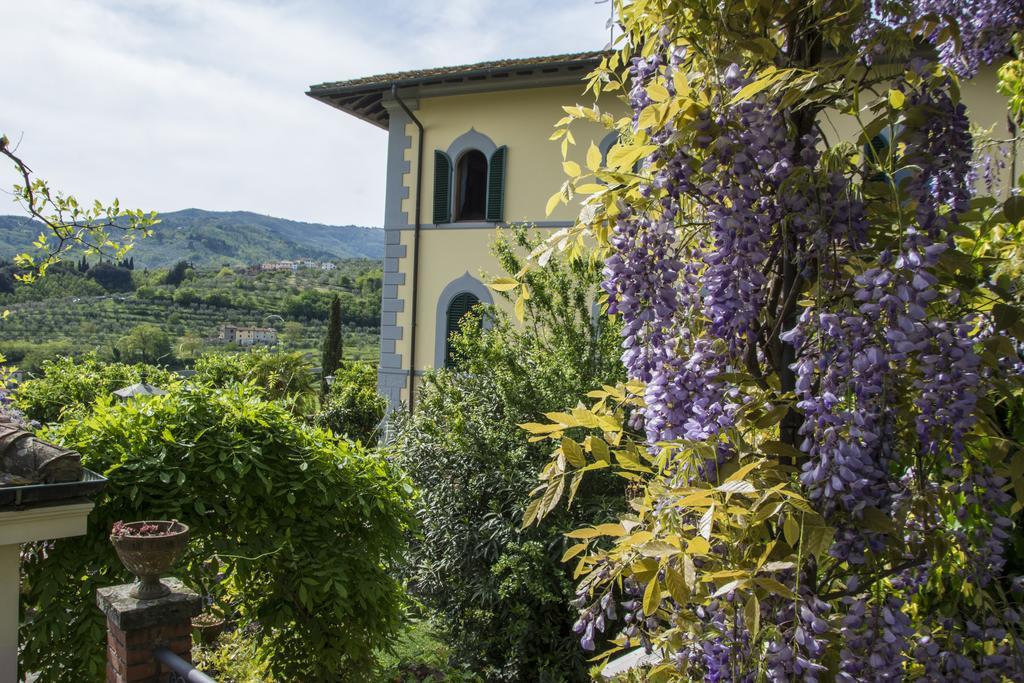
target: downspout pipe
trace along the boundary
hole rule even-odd
[[[415,194],[413,249],[413,266],[411,288],[411,326],[409,370],[408,379],[408,408],[411,414],[413,409],[415,381],[417,329],[418,277],[420,233],[421,229],[421,198],[422,184],[424,128],[422,124],[398,94],[397,83],[392,83],[391,95],[418,129],[416,186]]]

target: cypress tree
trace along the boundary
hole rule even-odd
[[[336,294],[330,305],[326,337],[324,341],[322,356],[322,390],[326,395],[328,387],[326,380],[327,375],[334,375],[341,366],[343,355],[343,343],[341,319],[341,308],[340,299]]]

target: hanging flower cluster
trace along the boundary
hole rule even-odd
[[[1014,528],[1011,471],[1020,465],[1005,414],[1019,401],[1023,314],[1012,293],[989,288],[996,265],[972,253],[987,225],[1006,219],[994,202],[974,203],[973,139],[957,81],[1004,55],[1024,18],[1016,3],[925,2],[872,4],[842,30],[831,25],[842,12],[832,2],[809,24],[778,27],[756,11],[725,22],[733,32],[750,28],[749,40],[733,49],[751,59],[723,66],[717,58],[721,28],[699,2],[657,24],[650,6],[619,5],[628,46],[593,77],[596,91],[620,72],[630,112],[620,130],[623,140],[596,175],[609,189],[596,192],[586,219],[604,250],[606,311],[622,320],[623,360],[631,382],[624,390],[595,392],[596,408],[549,415],[555,424],[530,426],[535,433],[561,440],[526,521],[538,519],[589,470],[608,467],[612,450],[624,476],[646,482],[623,521],[582,530],[566,557],[579,557],[578,631],[584,649],[597,650],[603,641],[664,653],[664,663],[650,672],[676,680],[749,681],[999,680],[1024,676],[1023,613],[1007,596],[1020,588],[1009,572],[1008,551]],[[938,46],[938,61],[914,59],[900,76],[874,74],[878,44],[901,36],[894,49],[912,53],[921,37]],[[830,106],[856,114],[863,133],[855,145],[828,139],[820,112]],[[570,449],[568,429],[599,426],[604,432]],[[810,35],[826,35],[837,57],[827,60]],[[630,446],[620,421],[644,434],[636,449]],[[764,46],[772,32],[790,31],[788,40]],[[943,22],[960,20],[959,37],[941,28]],[[610,550],[594,539],[618,537]]]
[[[854,36],[863,43],[873,43],[869,57],[883,56],[885,38],[893,32],[907,32],[913,25],[928,22],[933,26],[923,37],[937,48],[941,63],[962,76],[973,77],[982,65],[990,65],[1008,56],[1011,51],[1011,41],[1014,33],[1024,29],[1024,1],[1015,0],[865,0],[864,19]]]

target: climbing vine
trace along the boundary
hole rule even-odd
[[[634,483],[630,515],[573,531],[565,560],[577,563],[580,645],[607,655],[640,645],[659,655],[651,680],[1000,680],[1024,675],[1018,561],[1008,548],[1024,494],[1024,455],[1020,443],[1022,309],[1016,251],[1004,243],[1022,227],[1021,179],[1008,178],[1009,197],[979,190],[971,122],[960,96],[961,81],[1008,59],[1024,23],[1022,2],[706,2],[699,0],[638,0],[616,2],[620,37],[588,81],[591,93],[620,95],[629,113],[620,118],[599,107],[569,106],[554,135],[567,157],[575,121],[600,122],[620,135],[605,157],[592,145],[583,166],[566,160],[568,178],[549,206],[582,198],[581,218],[532,254],[541,265],[559,251],[604,262],[603,310],[622,320],[622,357],[630,382],[591,393],[587,404],[524,426],[535,437],[556,444],[524,519],[531,525],[574,494],[588,471],[611,468]],[[1012,96],[1019,60],[1003,66],[1002,90]],[[1011,115],[1009,153],[1019,146]]]

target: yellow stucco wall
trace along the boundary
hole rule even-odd
[[[560,144],[549,140],[554,124],[564,115],[562,105],[592,104],[592,96],[584,97],[581,85],[524,89],[421,99],[416,114],[424,126],[424,191],[420,210],[425,222],[432,220],[433,150],[446,150],[456,138],[472,129],[489,137],[497,146],[506,145],[508,149],[505,190],[505,220],[509,222],[556,220],[573,221],[576,213],[569,207],[561,206],[550,216],[545,216],[545,207],[548,199],[561,185],[565,178],[561,165]],[[608,133],[598,125],[584,122],[573,127],[576,144],[569,157],[582,163],[590,140],[599,141]],[[402,205],[411,221],[414,194]],[[407,176],[407,187],[414,188],[415,163],[411,163],[412,170]],[[415,143],[405,158],[415,161]],[[620,113],[624,112],[623,106],[616,101],[610,104]],[[407,131],[415,142],[415,127],[410,124]]]
[[[549,216],[544,215],[547,202],[564,181],[560,143],[549,140],[555,123],[564,115],[562,106],[593,102],[582,95],[582,85],[536,88],[419,99],[415,113],[424,126],[424,179],[421,212],[420,253],[416,334],[415,370],[419,371],[434,367],[437,335],[436,325],[439,297],[447,285],[467,273],[483,282],[482,272],[500,275],[500,268],[489,252],[496,228],[432,227],[433,150],[447,150],[455,139],[472,129],[489,137],[497,146],[508,146],[505,189],[505,220],[509,223],[538,223],[556,221],[567,223],[574,222],[579,206],[560,206]],[[401,244],[406,247],[406,257],[399,262],[406,281],[397,288],[398,298],[405,301],[405,310],[397,315],[397,323],[403,330],[403,338],[395,343],[395,352],[401,355],[404,368],[408,368],[410,356],[414,231],[401,230]],[[413,224],[416,182],[417,128],[410,122],[405,132],[413,144],[404,152],[410,171],[404,174],[404,186],[410,191],[401,206],[407,223]],[[598,144],[608,133],[598,124],[581,123],[572,128],[576,143],[568,157],[582,164],[591,140]],[[626,109],[615,101],[609,105],[621,115]],[[402,400],[408,400],[407,390],[401,391]],[[550,232],[556,228],[548,227],[540,230]]]

